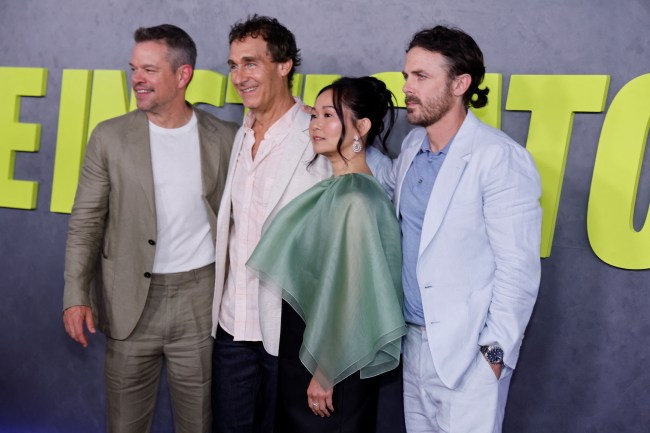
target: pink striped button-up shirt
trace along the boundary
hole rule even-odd
[[[232,215],[229,239],[229,267],[221,305],[219,324],[226,331],[233,336],[236,341],[262,341],[258,310],[259,290],[259,281],[255,273],[246,268],[246,263],[260,239],[265,217],[268,213],[268,200],[277,172],[277,168],[283,155],[282,148],[279,144],[287,134],[301,105],[297,103],[272,125],[265,134],[253,160],[252,151],[255,139],[252,127],[255,120],[253,114],[249,111],[243,123],[245,134],[240,152],[237,157],[232,182]]]

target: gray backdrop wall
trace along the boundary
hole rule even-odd
[[[386,71],[401,71],[406,43],[416,30],[438,23],[455,24],[473,35],[484,51],[488,72],[503,73],[503,129],[519,142],[526,143],[531,113],[504,110],[510,76],[514,74],[602,74],[611,76],[604,113],[579,113],[575,116],[551,256],[544,260],[540,293],[512,384],[504,431],[513,432],[650,432],[650,271],[617,269],[597,259],[587,239],[587,204],[597,146],[606,111],[617,92],[630,80],[650,72],[649,0],[537,0],[525,2],[514,0],[307,1],[303,0],[187,0],[91,1],[75,0],[0,0],[0,66],[48,67],[46,97],[21,99],[21,122],[42,124],[39,153],[17,153],[14,178],[40,182],[36,210],[0,208],[0,432],[102,432],[105,424],[102,370],[104,340],[96,335],[85,350],[69,340],[63,329],[61,318],[64,249],[68,215],[49,211],[63,69],[127,69],[134,28],[170,22],[187,29],[199,47],[198,68],[227,74],[228,26],[254,12],[275,16],[295,33],[303,55],[302,73],[362,75]],[[639,187],[634,222],[638,230],[645,223],[650,197],[650,167],[646,153]],[[169,402],[162,391],[154,427],[155,432],[172,432]],[[217,115],[230,120],[241,120],[242,107],[229,103],[223,108],[209,107]],[[397,134],[403,136],[408,127],[403,121]],[[0,95],[7,90],[6,83],[0,82]]]

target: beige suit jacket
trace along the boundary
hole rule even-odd
[[[100,329],[110,338],[125,339],[131,334],[141,316],[147,298],[156,245],[157,224],[148,120],[144,112],[139,110],[103,122],[96,127],[88,143],[68,230],[65,265],[64,309],[76,305],[92,306]],[[194,109],[198,122],[201,161],[203,196],[214,240],[216,232],[216,215],[226,180],[227,166],[237,125],[223,121],[199,109]],[[102,279],[98,279],[100,267]]]

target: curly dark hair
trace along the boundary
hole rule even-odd
[[[479,89],[485,74],[485,69],[482,52],[472,37],[458,28],[452,28],[439,25],[433,28],[422,30],[415,34],[408,46],[407,52],[416,47],[422,48],[429,51],[439,53],[446,58],[448,66],[448,72],[451,79],[459,75],[469,74],[471,78],[471,85],[463,96],[464,103],[467,107],[482,108],[489,102],[487,96],[489,92],[489,88]]]
[[[145,27],[138,28],[134,33],[134,39],[136,43],[151,41],[162,41],[170,48],[170,61],[173,69],[175,70],[183,64],[189,64],[194,69],[196,64],[197,52],[196,46],[193,40],[185,31],[178,27],[170,24],[163,24],[157,26],[145,28]]]
[[[231,27],[229,35],[229,42],[231,45],[233,41],[241,41],[249,37],[256,38],[261,36],[267,44],[267,48],[272,61],[276,63],[283,63],[292,60],[292,67],[288,75],[288,82],[289,88],[291,88],[294,73],[301,63],[300,51],[297,47],[294,34],[290,31],[275,18],[255,14],[248,17],[246,21],[240,21],[236,23]]]

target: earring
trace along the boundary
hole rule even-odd
[[[357,153],[361,152],[362,148],[361,142],[359,136],[356,136],[356,134],[353,141],[352,148],[353,152]]]

